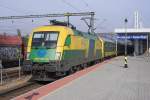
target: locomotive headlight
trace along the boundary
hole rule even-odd
[[[61,60],[61,52],[56,52],[56,57],[55,55],[56,60]]]

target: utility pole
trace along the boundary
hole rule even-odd
[[[96,14],[94,12],[91,12],[91,16],[90,17],[83,17],[80,19],[83,20],[88,27],[88,32],[94,34],[94,31],[95,29],[94,29],[94,20],[95,20],[94,15]],[[87,20],[89,20],[87,21]],[[88,21],[90,21],[88,22]]]
[[[21,55],[22,57],[21,53],[21,49],[19,47],[19,80],[21,76]]]
[[[117,55],[118,48],[118,41],[116,37],[116,57],[118,54]]]
[[[0,69],[1,77],[0,75],[1,79],[0,85],[1,84],[2,86],[3,82],[3,71],[2,60],[0,60]]]
[[[147,56],[149,56],[149,36],[148,38],[149,35],[147,33]]]
[[[68,13],[63,14],[67,17],[67,25],[69,28],[70,20],[70,15],[72,14]]]
[[[124,60],[125,60],[124,68],[128,68],[127,61],[127,22],[128,22],[127,18],[124,20],[125,24],[125,55],[124,58],[125,56]]]
[[[95,13],[93,12],[91,12],[91,20],[90,20],[91,32],[92,33],[94,34],[94,17]]]

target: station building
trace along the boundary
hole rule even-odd
[[[126,29],[124,28],[122,29],[115,29],[115,31],[114,31],[117,35],[117,39],[121,39],[125,40],[126,37],[128,39],[126,40],[131,40],[134,48],[134,54],[135,56],[142,55],[144,54],[149,55],[150,51],[150,28],[126,28]]]
[[[142,20],[141,16],[138,11],[135,11],[134,14],[134,27],[132,28],[127,28],[127,25],[128,19],[123,20],[125,21],[125,27],[123,28],[113,30],[115,31],[113,32],[117,34],[117,39],[121,39],[125,40],[127,38],[129,40],[131,40],[134,48],[134,53],[135,57],[137,55],[141,55],[146,54],[148,56],[150,53],[150,28],[143,28],[143,24],[141,18]]]

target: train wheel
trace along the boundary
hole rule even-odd
[[[72,66],[69,70],[68,72],[67,70],[67,75],[73,74],[75,72],[73,67]]]
[[[77,66],[77,71],[78,71],[82,70],[82,66],[80,65]]]
[[[85,65],[83,63],[81,66],[81,69],[85,69]]]

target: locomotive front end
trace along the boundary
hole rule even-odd
[[[22,68],[23,72],[26,73],[32,73],[32,75],[34,78],[34,80],[38,79],[39,80],[50,80],[46,78],[53,76],[56,76],[56,74],[60,74],[61,70],[63,70],[61,66],[62,66],[62,62],[61,61],[63,45],[62,41],[63,37],[61,36],[60,40],[59,38],[61,33],[62,33],[64,34],[63,36],[65,36],[65,31],[62,32],[62,29],[58,27],[50,26],[50,28],[47,26],[43,27],[45,28],[41,28],[34,30],[30,37],[28,44],[28,48],[27,59],[28,60],[24,61],[24,65]],[[58,44],[59,42],[59,46]]]

